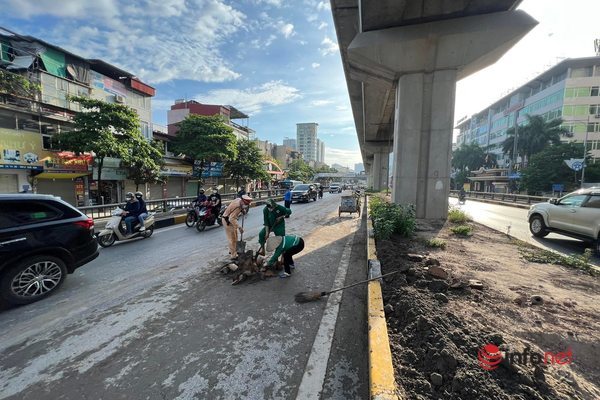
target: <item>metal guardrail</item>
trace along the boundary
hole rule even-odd
[[[168,213],[176,209],[181,209],[189,206],[196,196],[188,196],[184,197],[179,197],[155,200],[147,200],[146,205],[149,212],[157,212],[157,216],[161,213]],[[124,203],[113,203],[111,204],[97,205],[93,206],[77,207],[81,212],[95,219],[100,218],[106,218],[111,216],[111,213],[116,207],[123,206]],[[282,196],[287,191],[283,189],[278,189],[274,190],[265,190],[248,193],[253,199],[265,199]],[[238,193],[226,193],[221,195],[222,201],[226,203],[236,198]]]
[[[537,196],[532,196],[516,194],[497,193],[489,192],[478,192],[471,191],[465,192],[467,198],[482,199],[486,199],[499,201],[504,202],[510,202],[520,204],[530,204],[534,203],[547,202],[551,197]],[[455,197],[459,197],[458,196],[459,191],[455,190],[451,190],[450,194]]]

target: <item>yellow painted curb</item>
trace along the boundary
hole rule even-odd
[[[369,367],[369,397],[373,400],[399,400],[397,386],[395,380],[383,303],[381,284],[378,280],[368,283],[368,294],[367,301],[368,323]],[[373,226],[371,219],[367,217],[367,251],[368,259],[367,264],[369,269],[371,262],[377,260]],[[369,201],[367,196],[367,209],[370,213]]]
[[[186,219],[187,215],[188,214],[181,214],[183,215],[178,215],[174,216],[174,224],[177,224],[184,223]]]

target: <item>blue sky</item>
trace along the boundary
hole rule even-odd
[[[326,162],[352,166],[361,160],[330,8],[329,0],[0,0],[0,25],[22,34],[36,36],[86,57],[103,59],[133,73],[158,89],[153,104],[155,123],[166,124],[166,111],[177,98],[194,99],[205,103],[230,104],[251,115],[249,126],[256,130],[259,138],[278,143],[286,136],[295,137],[295,124],[301,122],[319,122],[319,137],[326,142]],[[519,6],[539,21],[539,25],[495,64],[457,83],[455,119],[478,112],[514,88],[526,82],[565,57],[594,56],[593,40],[600,37],[597,20],[600,10],[600,0],[524,0]]]
[[[330,8],[329,0],[130,0],[1,0],[0,25],[21,34],[35,36],[88,58],[101,58],[136,75],[158,89],[153,102],[153,118],[155,123],[166,124],[166,112],[175,99],[185,98],[211,104],[230,104],[250,115],[249,126],[256,130],[259,139],[281,143],[284,137],[295,137],[296,122],[319,122],[319,137],[326,142],[326,162],[352,166],[361,160]]]

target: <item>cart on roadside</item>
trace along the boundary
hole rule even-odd
[[[360,217],[360,197],[355,195],[346,195],[341,197],[341,203],[338,212],[338,216],[341,217],[341,212],[346,212],[351,214],[356,212]]]

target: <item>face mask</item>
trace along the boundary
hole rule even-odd
[[[213,194],[217,194],[217,191],[215,190],[212,191]]]

